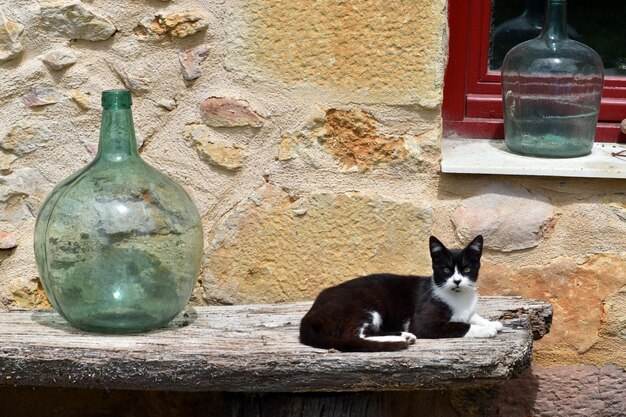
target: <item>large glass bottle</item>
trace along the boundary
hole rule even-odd
[[[593,144],[602,91],[604,70],[600,56],[591,48],[568,37],[567,31],[566,0],[548,0],[543,30],[538,38],[519,44],[508,52],[502,66],[502,88],[505,138],[508,148],[513,152],[531,156],[560,158],[582,156],[590,153]]]
[[[40,211],[35,228],[35,253],[44,289],[52,305],[71,324],[84,330],[102,332],[139,332],[163,326],[176,316],[189,300],[199,272],[203,246],[203,236],[200,216],[190,197],[178,184],[143,161],[137,150],[131,110],[131,94],[125,90],[113,90],[102,93],[103,112],[98,153],[91,163],[56,186],[46,200]]]

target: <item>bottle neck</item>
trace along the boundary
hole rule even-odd
[[[548,0],[544,24],[544,27],[540,36],[552,40],[564,40],[568,38],[567,25],[567,4],[566,0]]]
[[[139,156],[137,148],[131,108],[112,108],[103,110],[98,152],[96,158],[103,158],[109,161],[123,161],[131,157]]]

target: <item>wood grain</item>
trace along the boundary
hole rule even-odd
[[[552,309],[548,303],[512,297],[480,297],[478,312],[485,317],[504,320],[505,330],[493,339],[457,339],[419,340],[406,351],[377,353],[342,353],[312,348],[298,343],[298,324],[312,303],[204,307],[188,308],[167,327],[149,333],[128,335],[99,335],[74,329],[52,310],[0,312],[0,384],[31,386],[185,391],[284,392],[402,391],[472,387],[499,383],[518,374],[531,364],[533,335],[540,337],[549,331]]]

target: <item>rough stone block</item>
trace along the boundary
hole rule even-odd
[[[1,9],[0,12],[0,62],[8,61],[16,58],[22,53],[23,49],[20,39],[24,30],[24,26],[19,23],[13,21],[6,18]]]
[[[13,153],[15,155],[20,156],[34,151],[41,147],[46,142],[50,140],[52,136],[52,132],[46,126],[15,125],[4,137],[0,138],[0,149]]]
[[[462,240],[467,241],[479,234],[485,235],[485,247],[492,249],[507,252],[535,247],[538,245],[546,229],[555,225],[551,222],[554,216],[552,206],[547,198],[540,195],[530,193],[526,188],[510,184],[495,183],[479,191],[479,194],[464,200],[454,213],[452,218],[457,234]]]
[[[169,111],[173,110],[177,107],[177,103],[175,99],[163,98],[162,98],[157,101],[157,106]]]
[[[261,127],[265,119],[249,108],[248,102],[232,98],[222,97],[211,97],[206,99],[200,104],[200,108],[204,121],[208,126],[217,127],[238,127],[242,126]]]
[[[39,279],[35,278],[29,280],[19,279],[14,281],[8,285],[9,295],[8,304],[9,308],[27,309],[44,308],[52,308]]]
[[[626,344],[620,335],[624,333],[624,321],[620,314],[622,308],[618,301],[624,297],[622,287],[626,286],[626,254],[603,254],[591,256],[583,262],[577,262],[573,259],[564,257],[556,259],[546,265],[521,267],[483,262],[479,284],[483,295],[515,295],[548,301],[553,305],[554,311],[553,323],[549,334],[535,344],[535,363],[546,366],[584,361],[602,366],[611,363],[626,367],[626,357],[621,354]]]
[[[4,210],[0,210],[0,221],[5,220],[12,221],[26,218],[33,219],[33,214],[25,205],[25,197],[32,197],[40,201],[44,198],[50,190],[50,185],[34,168],[20,168],[8,175],[0,176],[0,207],[4,206]]]
[[[92,41],[101,41],[110,38],[117,30],[111,21],[106,18],[96,14],[88,9],[78,0],[39,0],[43,22],[51,28],[54,32],[71,39],[80,39]]]
[[[208,28],[208,18],[205,12],[198,10],[188,10],[179,12],[165,14],[161,13],[154,15],[144,17],[134,29],[134,33],[139,39],[161,41],[173,38],[184,38],[205,30]]]
[[[211,137],[211,132],[206,126],[197,124],[186,125],[183,135],[188,142],[196,149],[202,159],[208,162],[209,164],[229,170],[236,170],[242,167],[244,158],[244,148],[239,146],[233,145]]]
[[[0,250],[4,250],[11,249],[17,247],[17,239],[14,233],[5,231],[0,231]]]
[[[129,70],[127,66],[117,61],[109,61],[108,64],[111,69],[131,92],[139,95],[144,94],[150,91],[150,80],[144,77],[136,75],[133,69]]]
[[[34,87],[32,90],[21,98],[22,102],[29,107],[39,107],[53,104],[57,103],[61,101],[62,97],[61,93],[56,89],[52,87]]]
[[[77,59],[75,54],[72,51],[59,49],[57,50],[53,50],[47,53],[41,57],[42,62],[50,69],[55,71],[59,71],[64,69],[75,64]]]
[[[195,47],[189,48],[179,53],[179,62],[181,66],[181,70],[185,81],[192,81],[200,77],[202,73],[200,65],[206,58],[208,55],[210,50],[208,45],[200,45]]]
[[[408,159],[409,151],[403,137],[381,133],[381,126],[371,114],[358,109],[348,110],[328,109],[322,117],[313,116],[303,127],[299,132],[283,137],[279,150],[279,159],[284,161],[295,158],[299,158],[309,165],[320,166],[324,164],[323,160],[330,154],[341,165],[344,171],[350,170],[365,171],[380,165],[400,162]]]
[[[89,95],[88,94],[84,93],[79,89],[75,89],[71,91],[71,98],[81,110],[89,110],[91,107],[91,100]]]
[[[602,318],[602,334],[607,336],[621,339],[626,347],[626,287],[621,290],[613,294],[605,299],[604,308],[604,314]]]
[[[12,163],[18,158],[12,153],[10,153],[0,152],[0,173],[8,173],[11,169]]]
[[[380,272],[429,274],[432,270],[425,237],[429,235],[433,222],[432,206],[413,201],[396,200],[379,195],[356,193],[337,194],[320,192],[302,196],[292,196],[271,185],[266,185],[235,208],[215,227],[213,242],[209,245],[204,280],[205,296],[206,300],[231,303],[270,302],[311,299],[323,288],[368,273]]]
[[[416,104],[429,108],[440,107],[445,60],[446,0],[391,1],[375,2],[367,0],[353,0],[349,3],[323,2],[313,4],[306,2],[280,2],[264,0],[256,2],[244,2],[229,20],[227,31],[233,50],[227,61],[227,69],[260,78],[276,78],[290,85],[319,85],[339,91],[346,100],[362,103]]]

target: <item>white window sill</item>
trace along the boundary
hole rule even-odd
[[[443,173],[485,174],[574,177],[599,178],[617,178],[626,179],[626,157],[615,157],[610,154],[626,150],[626,145],[611,143],[595,143],[591,154],[583,157],[559,159],[551,158],[540,158],[517,155],[507,150],[504,140],[451,138],[444,138],[442,142],[442,155],[441,168]]]

